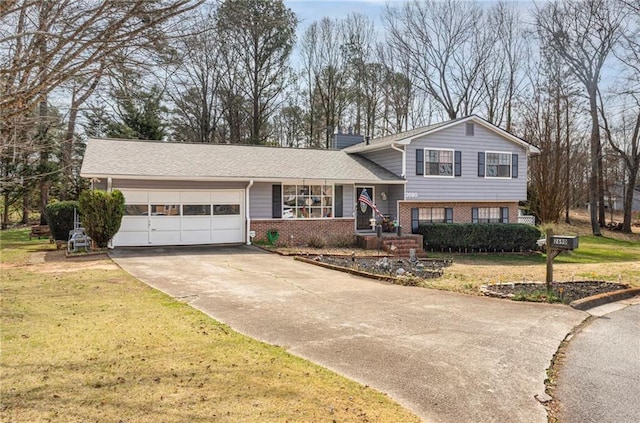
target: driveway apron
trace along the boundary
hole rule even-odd
[[[514,302],[413,287],[398,286],[313,266],[247,246],[232,247],[194,247],[119,249],[112,252],[112,257],[122,268],[149,285],[183,301],[248,336],[286,348],[290,352],[386,393],[428,422],[546,422],[546,410],[533,396],[544,393],[545,372],[559,344],[570,330],[588,315],[565,306]]]

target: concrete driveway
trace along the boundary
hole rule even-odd
[[[111,255],[121,267],[149,285],[182,300],[240,332],[265,342],[282,346],[289,351],[386,393],[428,422],[546,422],[546,410],[533,396],[544,392],[545,372],[559,344],[570,330],[588,315],[564,306],[513,302],[412,287],[396,286],[309,265],[262,251],[254,247],[237,247],[116,249]]]

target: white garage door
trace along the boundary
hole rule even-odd
[[[158,191],[122,190],[125,198],[125,213],[120,230],[114,238],[114,246],[147,246],[236,243],[244,241],[244,190],[182,191]]]

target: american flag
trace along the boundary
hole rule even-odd
[[[373,202],[369,194],[366,189],[363,189],[358,199],[358,202],[366,204],[373,209],[374,212],[379,215],[382,215],[378,209]]]

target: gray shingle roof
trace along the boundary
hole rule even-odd
[[[345,149],[348,153],[357,153],[387,148],[396,143],[412,141],[411,139],[430,134],[443,128],[455,125],[464,121],[472,121],[482,125],[487,128],[524,147],[532,154],[539,154],[541,150],[522,139],[494,125],[488,121],[475,115],[468,116],[451,120],[417,128],[407,131],[382,137],[371,140],[369,144],[363,143],[356,144]]]
[[[239,145],[172,143],[148,141],[108,139],[89,139],[81,170],[81,177],[105,177],[110,176],[115,178],[156,177],[164,179],[191,179],[250,180],[310,179],[363,182],[404,182],[401,178],[378,165],[360,156],[334,150],[302,149]]]

